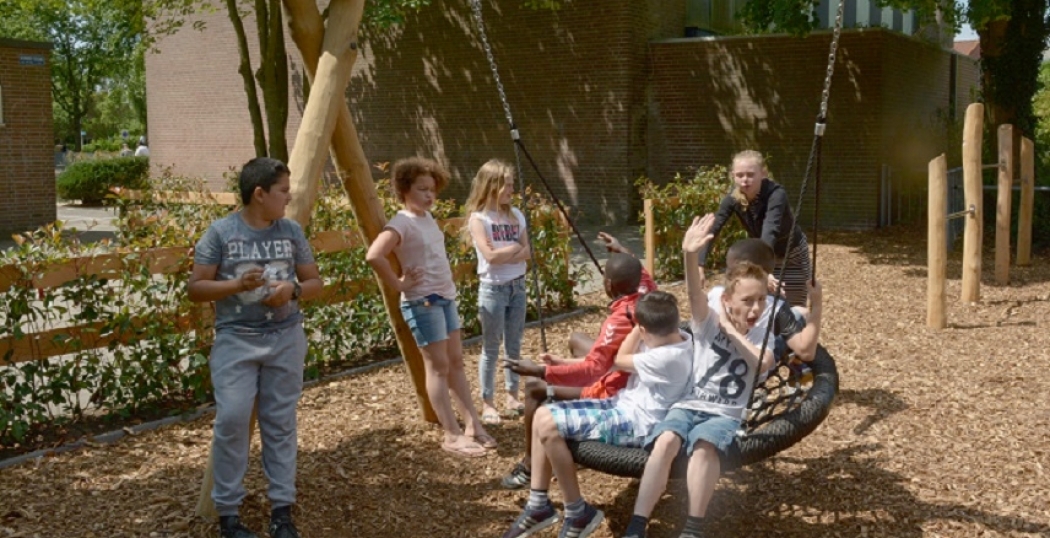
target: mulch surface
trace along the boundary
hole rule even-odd
[[[825,324],[821,341],[837,360],[842,388],[828,419],[817,431],[781,455],[723,477],[710,510],[712,536],[873,536],[901,537],[1050,536],[1050,453],[1050,261],[1043,252],[1029,268],[1013,268],[1009,287],[992,286],[993,259],[985,258],[981,302],[960,305],[960,253],[949,255],[949,328],[941,331],[926,328],[925,235],[921,228],[897,228],[886,231],[822,235],[817,271],[825,289]],[[501,445],[490,457],[463,460],[440,450],[439,428],[423,422],[404,368],[398,365],[308,388],[301,402],[298,524],[305,537],[500,536],[516,515],[528,494],[501,490],[497,482],[521,455],[522,425],[516,418],[490,429]],[[99,537],[216,536],[215,524],[193,517],[211,436],[211,416],[199,420],[34,461],[0,471],[0,537],[67,536]],[[581,470],[584,495],[608,514],[594,537],[620,536],[632,511],[636,482]],[[674,482],[653,517],[650,537],[675,537],[683,519],[684,484]],[[263,530],[268,509],[256,442],[247,482],[249,493],[241,512],[248,525]],[[549,328],[547,336],[553,350],[563,352],[569,331],[596,332],[604,314],[597,310]],[[539,352],[539,330],[528,330],[526,354]],[[467,349],[468,377],[476,384],[476,347]],[[584,296],[584,303],[605,306],[601,296]],[[681,284],[664,287],[681,296]]]

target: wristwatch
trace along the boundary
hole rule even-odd
[[[298,300],[301,295],[302,291],[301,285],[296,281],[292,281],[294,287],[293,292],[291,298],[293,300]]]

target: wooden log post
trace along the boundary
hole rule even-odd
[[[369,165],[345,100],[341,98],[331,143],[331,151],[360,230],[370,244],[382,230],[386,223],[383,206],[376,191]],[[387,312],[394,330],[395,337],[410,375],[424,421],[437,422],[437,416],[430,404],[425,385],[425,371],[422,356],[400,311],[400,294],[377,278]],[[320,56],[324,23],[316,4],[309,0],[283,0],[292,38],[301,53],[308,77],[314,78]],[[351,0],[355,10],[363,13],[363,0]],[[349,63],[356,61],[358,49],[351,49]],[[392,267],[399,272],[400,268],[395,256],[391,256]]]
[[[1021,189],[1019,205],[1017,250],[1015,263],[1019,266],[1026,266],[1031,264],[1032,223],[1034,204],[1034,145],[1032,139],[1022,138],[1020,154],[1021,182]]]
[[[328,153],[340,108],[346,107],[342,102],[356,55],[358,29],[363,12],[363,1],[345,0],[333,0],[329,7],[329,19],[311,81],[310,92],[290,158],[292,200],[288,207],[289,217],[299,222],[304,228],[308,225],[320,182],[320,178]]]
[[[997,186],[996,222],[995,249],[995,281],[997,285],[1004,286],[1009,284],[1010,241],[1012,188],[1015,167],[1013,156],[1013,126],[1008,124],[1002,124],[998,130],[999,164]]]
[[[945,155],[941,155],[930,161],[928,172],[929,179],[928,212],[928,280],[927,325],[936,329],[943,329],[947,326],[946,307],[947,236],[947,167]]]
[[[655,271],[654,271],[656,248],[655,219],[653,213],[653,200],[649,199],[645,199],[643,203],[643,209],[645,232],[644,236],[645,256],[645,268],[654,279]]]
[[[964,240],[961,301],[968,303],[978,302],[980,298],[980,292],[983,208],[982,198],[983,192],[981,173],[982,166],[981,149],[983,138],[984,104],[974,103],[968,106],[964,122],[963,139],[963,166],[965,203],[967,209],[973,208],[973,212],[966,217]]]

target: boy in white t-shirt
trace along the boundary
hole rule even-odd
[[[704,289],[704,278],[698,262],[698,252],[713,240],[711,232],[714,216],[710,214],[694,219],[683,240],[686,280],[690,302],[695,357],[690,386],[685,395],[655,428],[646,444],[651,451],[641,481],[633,515],[625,531],[624,537],[644,538],[649,516],[665,488],[673,462],[682,449],[689,457],[687,476],[688,497],[688,517],[680,538],[700,538],[702,521],[720,475],[720,458],[732,442],[743,418],[752,392],[756,369],[767,370],[773,363],[773,353],[768,348],[759,360],[759,349],[747,339],[746,333],[757,324],[766,306],[767,271],[751,262],[740,262],[727,273],[725,289],[717,309],[710,309]]]
[[[663,419],[669,408],[685,394],[690,387],[693,355],[691,339],[678,328],[679,316],[677,299],[666,292],[653,291],[638,299],[634,314],[638,324],[626,338],[615,359],[615,367],[633,373],[624,389],[611,398],[552,402],[537,410],[533,424],[532,468],[530,497],[524,511],[502,537],[515,538],[529,536],[558,522],[559,515],[550,502],[547,494],[552,475],[557,476],[563,495],[566,515],[560,536],[586,537],[599,526],[604,517],[603,513],[585,502],[579,490],[575,464],[565,440],[595,440],[619,446],[641,446],[652,428]],[[639,343],[644,343],[647,350],[639,350]]]

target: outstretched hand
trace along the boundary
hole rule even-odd
[[[602,241],[608,252],[627,253],[627,251],[619,241],[613,236],[605,232],[598,232],[598,239]]]
[[[504,365],[512,371],[520,375],[543,378],[546,368],[542,365],[538,365],[527,359],[517,359],[503,358]]]
[[[713,214],[709,213],[701,217],[695,217],[691,225],[685,234],[683,241],[683,250],[690,253],[698,252],[713,240],[714,236],[711,232],[715,218]]]

